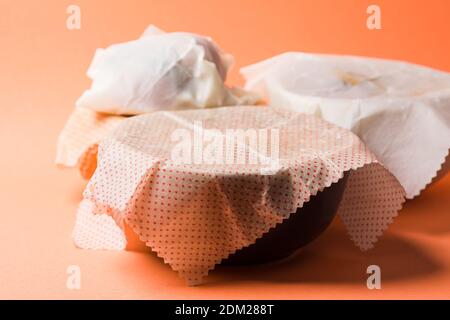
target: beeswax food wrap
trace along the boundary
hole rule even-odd
[[[224,83],[227,72],[233,60],[232,56],[222,51],[210,38],[194,34],[181,32],[165,33],[151,25],[140,38],[132,41],[112,45],[105,49],[98,49],[88,70],[87,74],[92,80],[92,87],[84,92],[75,104],[79,107],[84,107],[109,114],[134,115],[157,110],[169,110],[195,108],[203,108],[230,105],[253,104],[259,99],[256,95],[237,90],[229,90]]]
[[[349,173],[346,187],[338,212],[355,244],[364,251],[371,248],[396,215],[404,200],[404,190],[392,174],[388,172],[356,135],[314,116],[271,108],[246,106],[172,112],[159,112],[133,117],[122,122],[99,143],[98,166],[87,187],[77,215],[74,237],[76,245],[83,248],[104,249],[124,249],[126,244],[124,225],[129,226],[145,243],[189,284],[199,284],[214,266],[233,253],[251,244],[281,223],[318,193],[343,177],[345,172]]]
[[[406,191],[408,199],[416,196],[435,178],[438,171],[442,168],[448,171],[449,164],[444,162],[450,147],[450,74],[421,66],[403,62],[357,57],[299,53],[286,53],[241,69],[247,81],[246,88],[256,91],[265,95],[273,107],[314,114],[342,127],[353,131],[364,141],[377,157],[398,179]],[[440,176],[446,175],[441,169]]]

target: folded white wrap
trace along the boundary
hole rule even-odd
[[[351,130],[364,140],[378,158],[400,181],[407,193],[408,199],[416,196],[436,175],[444,161],[450,147],[450,74],[424,67],[403,62],[357,57],[299,53],[286,53],[244,68],[240,70],[247,81],[245,89],[253,90],[267,97],[271,106],[299,111],[317,115],[340,126]]]
[[[167,110],[212,107],[228,105],[235,105],[254,104],[259,98],[255,95],[238,90],[230,90],[223,84],[228,70],[233,61],[232,56],[223,52],[210,38],[194,34],[178,32],[172,33],[165,33],[151,25],[138,40],[112,45],[105,49],[98,49],[89,68],[87,75],[93,80],[91,88],[84,92],[76,103],[77,107],[87,107],[97,111],[111,114],[134,115],[162,109]]]

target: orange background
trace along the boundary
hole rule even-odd
[[[338,220],[319,240],[295,257],[283,263],[238,269],[220,268],[211,274],[204,286],[187,288],[173,271],[158,259],[144,252],[94,252],[74,248],[70,238],[75,213],[84,185],[77,172],[57,170],[53,165],[56,138],[72,108],[75,100],[90,83],[85,74],[95,48],[135,38],[151,23],[169,31],[190,31],[210,35],[227,51],[233,53],[237,63],[229,78],[229,84],[238,85],[243,83],[236,70],[240,67],[288,50],[367,55],[406,60],[450,71],[450,0],[379,0],[375,1],[355,0],[274,0],[182,1],[167,0],[139,1],[135,0],[19,1],[0,0],[0,159],[0,298],[377,298],[450,298],[450,175],[428,189],[421,197],[407,203],[398,218],[374,250],[362,254],[351,244]],[[369,31],[366,27],[366,7],[374,1],[382,10],[382,30]],[[365,285],[366,269],[369,264],[378,264],[382,269],[382,290],[368,290]],[[66,8],[70,3],[81,6],[82,30],[66,30]],[[80,265],[82,290],[67,290],[66,284],[68,265]]]

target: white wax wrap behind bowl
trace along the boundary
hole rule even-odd
[[[229,105],[253,104],[260,98],[255,95],[245,92],[241,89],[228,89],[224,83],[227,72],[233,61],[232,56],[224,52],[208,37],[182,32],[166,33],[151,25],[139,39],[127,42],[112,45],[105,49],[98,49],[89,68],[87,75],[93,80],[91,88],[85,91],[75,104],[79,107],[91,108],[97,111],[111,114],[130,115],[135,115],[157,110],[168,110],[211,107]]]
[[[92,175],[96,167],[97,148],[99,141],[121,122],[127,118],[123,116],[111,115],[97,112],[87,108],[75,108],[69,117],[63,129],[58,137],[55,163],[61,167],[78,167],[81,174],[84,179],[89,179]]]
[[[245,88],[256,91],[266,96],[271,106],[317,115],[328,121],[353,131],[363,140],[379,159],[398,179],[406,191],[408,199],[417,196],[437,176],[443,176],[450,166],[450,160],[444,161],[450,149],[450,74],[409,63],[360,57],[314,54],[292,52],[283,54],[240,69],[247,81]]]
[[[319,192],[337,182],[348,172],[348,179],[338,212],[355,244],[363,250],[371,248],[396,215],[404,200],[404,190],[392,174],[381,165],[367,147],[353,133],[310,115],[264,107],[247,106],[171,112],[159,112],[133,117],[123,121],[99,145],[98,166],[84,193],[84,199],[79,208],[74,234],[75,245],[83,248],[104,249],[124,249],[126,244],[124,225],[129,225],[142,241],[162,258],[190,284],[199,284],[213,267],[233,253],[252,244],[294,213]],[[227,140],[230,132],[245,132],[244,140]],[[236,160],[239,154],[244,155],[242,163]],[[179,158],[181,148],[185,154]]]

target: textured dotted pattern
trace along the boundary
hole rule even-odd
[[[392,174],[379,164],[373,163],[365,166],[351,173],[340,205],[339,212],[341,218],[347,228],[349,234],[353,241],[363,250],[371,249],[377,240],[387,228],[400,209],[404,201],[403,192],[393,187],[399,182]]]
[[[88,179],[91,177],[96,166],[96,158],[97,144],[104,136],[126,118],[124,117],[98,113],[88,108],[75,108],[58,138],[56,164],[68,167],[78,167],[83,178]]]
[[[370,248],[395,215],[404,200],[404,191],[395,178],[378,163],[374,156],[360,140],[352,133],[312,116],[262,107],[234,107],[198,111],[162,112],[134,117],[122,122],[113,132],[103,139],[99,147],[98,166],[84,193],[85,198],[93,203],[92,213],[110,215],[119,224],[128,223],[141,240],[161,257],[190,284],[199,284],[211,269],[232,253],[253,243],[299,208],[315,194],[339,180],[345,171],[353,169],[339,211],[354,242],[362,249]],[[241,128],[250,129],[279,128],[279,168],[270,170],[261,164],[250,165],[202,164],[183,165],[170,159],[175,142],[170,139],[172,131],[180,128],[193,129],[194,120],[202,122],[203,128],[213,128],[221,130]]]
[[[119,250],[125,249],[127,243],[123,230],[113,219],[110,215],[104,214],[93,214],[93,204],[91,201],[84,199],[80,204],[77,213],[76,221],[73,233],[73,239],[76,246],[81,248],[92,249]]]

